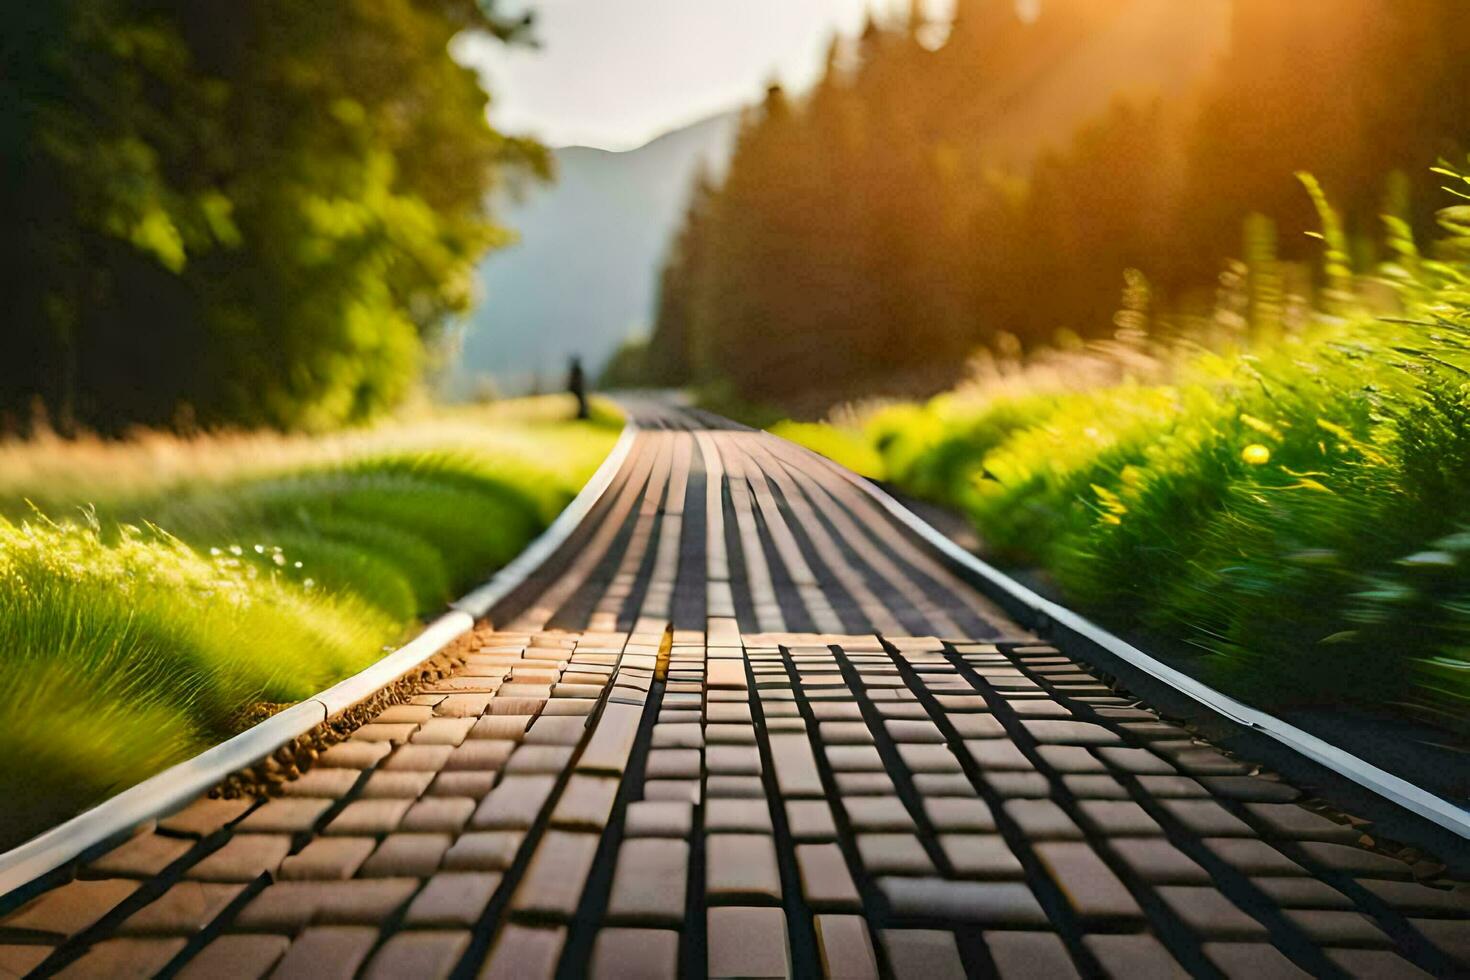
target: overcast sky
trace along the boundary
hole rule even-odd
[[[540,50],[477,42],[462,46],[460,58],[480,69],[493,96],[492,120],[507,131],[534,135],[553,145],[582,144],[617,150],[639,145],[663,132],[755,99],[774,76],[796,91],[807,87],[819,71],[832,32],[857,33],[869,7],[890,14],[907,8],[907,0],[541,0],[530,5],[536,14]],[[524,3],[506,2],[502,10],[524,7]],[[932,0],[933,9],[948,8],[944,0]]]

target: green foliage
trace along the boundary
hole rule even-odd
[[[506,563],[564,503],[563,483],[533,468],[458,452],[366,457],[345,466],[208,489],[149,506],[150,518],[187,541],[213,545],[232,534],[272,545],[296,544],[293,555],[327,548],[334,559],[309,562],[294,578],[311,577],[324,586],[344,588],[372,600],[395,618],[405,620],[437,608],[489,569]]]
[[[401,636],[402,623],[346,594],[317,594],[291,586],[270,572],[271,564],[225,552],[216,557],[203,556],[157,529],[125,529],[109,543],[95,529],[69,522],[54,524],[38,518],[18,524],[0,523],[0,614],[8,644],[0,669],[9,696],[0,710],[0,734],[7,748],[0,763],[0,787],[12,802],[0,824],[0,837],[8,844],[197,751],[231,731],[233,720],[254,702],[296,701],[370,662],[383,644]]]
[[[1464,10],[1455,0],[1302,0],[1287,5],[1270,0],[1233,0],[1231,33],[1235,41],[1202,99],[1196,124],[1184,134],[1186,160],[1180,212],[1188,247],[1179,249],[1169,269],[1156,276],[1177,283],[1210,275],[1217,257],[1233,252],[1237,221],[1251,210],[1269,215],[1281,230],[1281,239],[1295,255],[1303,234],[1321,229],[1317,208],[1287,179],[1292,172],[1308,170],[1334,191],[1345,232],[1357,247],[1376,238],[1385,177],[1396,169],[1412,174],[1418,204],[1408,216],[1421,234],[1432,227],[1434,197],[1427,167],[1463,152],[1470,109],[1470,39],[1462,29]]]
[[[859,435],[846,430],[813,423],[802,423],[789,421],[780,422],[770,427],[769,431],[778,436],[801,444],[829,458],[857,474],[871,478],[881,478],[884,473],[882,457]]]
[[[650,341],[645,338],[630,338],[620,345],[609,360],[598,379],[598,387],[607,390],[614,390],[654,386],[658,383],[655,378],[656,373],[649,364],[652,349]]]
[[[121,494],[88,481],[84,488],[96,505],[75,518],[54,520],[24,507],[21,497],[71,499],[67,468],[81,481],[96,465],[80,448],[41,484],[7,486],[3,507],[17,517],[0,519],[0,682],[9,694],[0,706],[0,793],[13,802],[0,820],[0,846],[10,844],[235,732],[254,707],[299,701],[372,662],[413,627],[506,563],[548,524],[609,450],[616,430],[607,424],[505,419],[493,417],[493,427],[472,417],[417,449],[404,448],[411,434],[391,428],[365,439],[334,463],[271,465],[272,473],[218,474],[210,466],[241,451],[226,438],[196,441],[183,449],[200,460],[187,481],[160,478],[155,488]],[[127,471],[129,453],[144,467],[157,452],[142,444],[106,447],[103,464]],[[332,454],[330,446],[298,445],[303,460]],[[47,452],[22,446],[11,453]]]
[[[1470,710],[1470,364],[1470,255],[1428,264],[1409,282],[1403,257],[1418,254],[1410,239],[1400,238],[1385,279],[1399,284],[1408,315],[1384,320],[1351,303],[1351,283],[1343,272],[1326,311],[1281,334],[1274,309],[1248,331],[1254,341],[1215,353],[1190,343],[1151,342],[1158,369],[1141,381],[1121,370],[1105,383],[1087,384],[1098,353],[1065,354],[1045,371],[1024,369],[1007,384],[976,385],[921,405],[889,406],[863,419],[846,437],[862,434],[881,455],[886,477],[906,490],[965,510],[997,558],[1045,569],[1073,602],[1108,620],[1199,651],[1197,668],[1228,691],[1265,705],[1353,703],[1406,712],[1465,732]],[[1453,207],[1441,215],[1448,233],[1439,251],[1455,255],[1462,211]],[[814,448],[843,443],[839,436],[802,427],[785,431]],[[1330,221],[1326,262],[1343,262]],[[1308,184],[1326,219],[1333,213],[1316,184]],[[1057,385],[1067,374],[1083,382]]]
[[[1226,270],[1225,289],[1238,291],[1242,306],[1221,311],[1274,335],[1292,313],[1282,303],[1314,254],[1304,232],[1323,226],[1320,211],[1291,177],[1303,169],[1319,174],[1342,207],[1328,225],[1335,258],[1326,269],[1330,299],[1353,270],[1372,267],[1384,182],[1391,175],[1398,244],[1431,228],[1429,165],[1463,145],[1470,101],[1470,45],[1458,0],[1236,0],[1224,63],[1185,94],[1128,91],[1039,155],[1015,132],[1014,105],[1034,96],[1056,112],[1073,50],[1101,58],[1088,44],[1137,12],[1126,0],[1046,0],[1035,23],[1024,23],[1011,3],[960,0],[948,37],[939,46],[923,43],[928,24],[872,24],[856,42],[835,44],[824,79],[800,102],[776,89],[747,115],[728,174],[719,187],[700,182],[661,281],[659,324],[645,358],[671,352],[657,382],[727,383],[742,400],[779,404],[798,414],[816,391],[831,394],[825,405],[876,393],[940,389],[959,378],[966,354],[1010,334],[1027,350],[1047,345],[1059,330],[1099,339],[1113,330],[1106,316],[1124,269],[1146,274],[1155,308],[1198,314],[1210,308],[1221,257],[1239,253],[1242,222],[1248,222],[1244,266]],[[1057,122],[1037,117],[1026,124],[1043,131]]]
[[[45,404],[66,431],[76,424],[115,432],[131,423],[167,424],[182,412],[200,420],[316,430],[366,419],[404,397],[446,321],[470,306],[475,261],[507,237],[487,213],[487,196],[503,170],[546,171],[540,148],[493,132],[485,121],[486,98],[472,71],[452,61],[447,46],[461,32],[515,33],[472,0],[329,0],[321,3],[251,0],[220,6],[169,0],[82,0],[71,4],[8,4],[1,19],[9,97],[0,102],[0,208],[11,218],[0,249],[0,276],[11,322],[0,338],[0,412],[25,419],[34,399]]]
[[[658,283],[657,318],[650,339],[636,353],[629,347],[619,351],[614,377],[622,384],[637,384],[658,387],[674,387],[686,383],[693,375],[696,306],[694,292],[708,262],[708,229],[716,186],[702,166],[695,178],[682,227],[672,245]]]

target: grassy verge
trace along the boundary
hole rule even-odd
[[[1046,570],[1071,601],[1107,621],[1148,632],[1176,651],[1196,651],[1198,671],[1233,693],[1267,706],[1358,704],[1470,732],[1470,313],[1470,261],[1464,257],[1470,210],[1448,210],[1442,262],[1426,262],[1402,236],[1389,242],[1401,260],[1380,270],[1372,287],[1395,286],[1400,315],[1371,315],[1361,300],[1366,284],[1346,282],[1340,261],[1346,252],[1329,227],[1331,291],[1316,311],[1284,327],[1278,314],[1165,343],[1137,332],[1116,343],[1045,353],[1022,363],[987,362],[975,381],[929,402],[850,409],[831,427],[779,426],[776,430],[840,460],[856,458],[871,472],[914,494],[966,512],[996,559]]]
[[[373,661],[427,617],[509,560],[549,523],[602,460],[617,435],[618,420],[571,423],[565,402],[554,398],[439,412],[365,431],[320,438],[243,434],[182,439],[148,432],[125,442],[43,440],[0,445],[0,681],[8,694],[0,703],[0,794],[10,801],[0,819],[0,845],[14,842],[233,733],[264,706],[298,701]]]

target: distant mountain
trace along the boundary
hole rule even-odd
[[[502,207],[502,220],[521,234],[519,244],[491,255],[480,269],[485,297],[468,328],[461,357],[445,381],[450,393],[466,395],[488,376],[502,392],[524,391],[537,373],[549,384],[559,384],[569,355],[579,354],[593,377],[621,342],[652,327],[657,273],[680,218],[698,163],[704,159],[716,175],[723,174],[739,124],[739,111],[730,111],[669,133],[626,153],[573,146],[556,150],[558,182]],[[995,166],[1022,171],[1046,147],[1064,147],[1080,124],[1099,115],[1118,94],[1155,92],[1182,97],[1212,67],[1229,40],[1231,0],[1111,0],[1052,37],[1050,45],[1021,45],[1001,50],[984,71],[987,94],[968,103],[965,126]],[[1015,26],[1015,12],[994,4],[987,15]],[[1000,23],[979,25],[979,30],[1003,29]]]
[[[501,392],[525,391],[538,373],[550,384],[560,384],[569,355],[579,354],[593,377],[623,340],[652,326],[656,274],[680,218],[700,160],[720,175],[729,159],[740,114],[732,110],[664,135],[641,147],[620,153],[578,146],[554,150],[559,177],[553,185],[533,189],[525,200],[502,205],[502,221],[519,232],[520,242],[487,258],[479,271],[485,297],[472,318],[458,363],[445,380],[451,394],[468,395],[488,376]]]

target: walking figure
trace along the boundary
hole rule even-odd
[[[586,420],[590,417],[585,387],[585,375],[581,363],[580,358],[575,355],[571,357],[568,378],[568,390],[577,398],[577,420]]]

